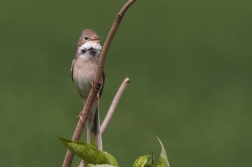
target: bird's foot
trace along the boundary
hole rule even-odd
[[[96,100],[99,100],[100,96],[99,95],[100,92],[99,91],[102,84],[101,82],[100,82],[95,85],[93,80],[91,83],[91,84],[94,89],[97,93],[96,98]]]
[[[97,92],[99,92],[100,89],[102,85],[102,83],[100,82],[96,84],[95,84],[93,80],[91,83],[93,89]]]
[[[99,94],[96,95],[96,100],[99,100],[100,96],[99,98]]]

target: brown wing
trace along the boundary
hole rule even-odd
[[[73,59],[70,71],[70,74],[73,82],[74,82],[73,77],[73,73],[74,67],[73,69],[74,65],[75,59]]]
[[[103,68],[102,77],[102,84],[101,89],[99,93],[99,97],[100,99],[103,91],[103,90],[105,82],[105,74],[106,76],[105,71]]]

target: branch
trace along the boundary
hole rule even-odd
[[[114,36],[119,26],[122,19],[122,18],[127,10],[136,0],[129,0],[122,8],[117,15],[115,20],[112,26],[104,45],[99,59],[97,72],[96,75],[92,88],[90,91],[88,98],[83,110],[80,115],[80,118],[78,122],[73,135],[72,140],[77,140],[77,142],[80,138],[89,114],[90,112],[91,107],[98,92],[99,88],[99,83],[101,76],[102,78],[102,73],[106,56],[108,50]],[[68,150],[63,163],[62,167],[70,167],[73,159],[74,154],[70,151]]]
[[[130,79],[128,78],[126,78],[122,83],[115,96],[108,111],[106,116],[101,126],[101,134],[103,134],[105,130],[106,129],[109,122],[110,122],[110,118],[111,119],[117,105],[120,99],[122,94],[127,86],[130,82]]]

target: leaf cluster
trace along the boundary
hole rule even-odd
[[[76,155],[82,159],[88,167],[117,167],[118,165],[116,159],[110,154],[106,152],[97,149],[93,138],[91,144],[89,144],[85,142],[80,141],[76,141],[66,138],[58,136],[61,143]],[[135,162],[133,166],[134,167],[150,167],[154,164],[154,159],[152,154],[148,154],[150,155],[146,155],[138,157]],[[161,146],[161,151],[160,156],[157,167],[170,167],[169,164],[165,149],[160,139],[158,138],[159,142]],[[151,159],[148,161],[149,157]]]

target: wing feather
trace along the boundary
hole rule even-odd
[[[73,75],[74,65],[75,59],[73,59],[70,71],[70,74],[73,82],[74,82]]]
[[[101,99],[101,97],[103,90],[105,82],[105,74],[106,76],[105,71],[103,68],[102,77],[102,82],[101,80],[102,84],[101,88],[99,92],[99,96]]]

